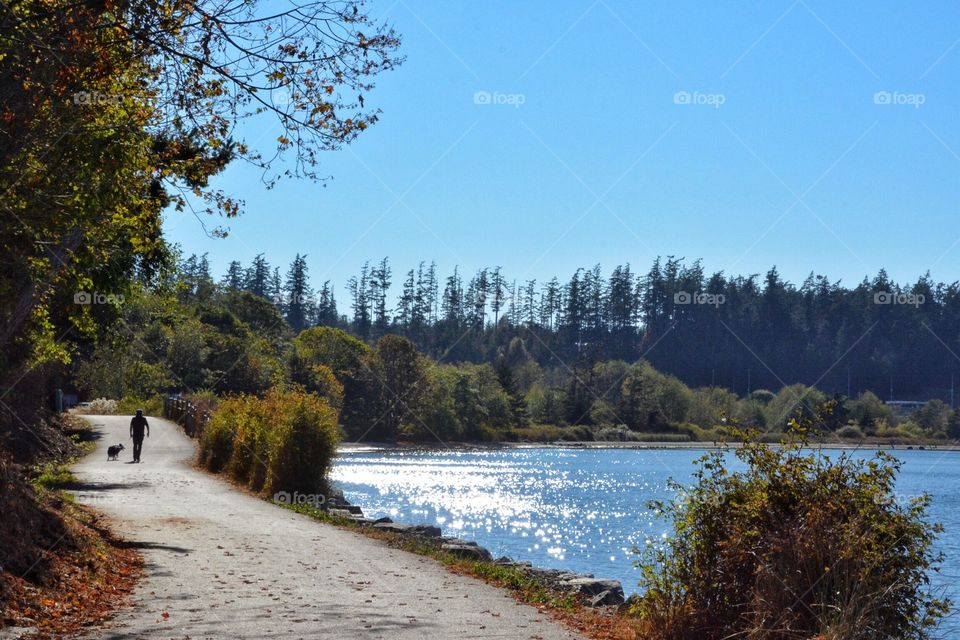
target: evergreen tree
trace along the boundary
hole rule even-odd
[[[526,402],[519,392],[515,376],[505,357],[501,356],[497,360],[495,370],[496,376],[501,386],[508,396],[510,400],[510,404],[512,420],[514,426],[524,426],[527,422]]]
[[[313,292],[309,285],[308,272],[305,257],[297,254],[288,271],[283,292],[285,300],[282,309],[289,325],[298,333],[307,327],[308,321],[313,315]]]
[[[387,293],[391,284],[392,271],[389,266],[388,258],[384,257],[370,272],[369,285],[369,291],[370,303],[373,310],[373,325],[377,335],[383,335],[387,332],[390,321],[387,306]]]
[[[221,286],[228,291],[238,291],[244,288],[244,282],[245,276],[240,262],[235,260],[230,262],[226,273],[221,282]]]
[[[251,265],[246,271],[245,276],[244,289],[260,297],[269,299],[270,295],[270,284],[271,272],[270,267],[263,254],[258,254],[254,259]]]

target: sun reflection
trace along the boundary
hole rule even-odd
[[[668,469],[650,460],[661,452],[629,450],[567,450],[544,448],[522,448],[481,451],[354,451],[341,453],[332,470],[332,481],[371,518],[387,515],[399,521],[436,524],[447,534],[473,539],[496,554],[530,561],[539,566],[568,569],[622,580],[628,593],[640,577],[632,563],[632,550],[660,537],[666,527],[647,510],[648,500],[668,498]],[[681,452],[676,467],[688,469],[697,452]]]

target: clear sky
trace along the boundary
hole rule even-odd
[[[747,0],[740,2],[601,0],[499,1],[373,0],[369,12],[390,21],[402,35],[405,64],[379,79],[366,104],[383,108],[381,120],[348,148],[322,156],[322,171],[334,177],[325,187],[308,181],[287,181],[267,192],[255,170],[237,163],[215,183],[246,202],[246,214],[230,223],[229,239],[208,239],[193,216],[171,212],[165,222],[166,235],[189,253],[208,253],[217,278],[233,258],[247,264],[260,251],[284,271],[295,253],[306,253],[314,286],[330,278],[345,303],[343,285],[365,260],[390,256],[397,290],[404,272],[421,260],[436,260],[442,277],[458,264],[465,272],[499,264],[510,279],[568,277],[579,266],[627,263],[644,272],[657,254],[702,258],[707,272],[764,273],[772,264],[795,283],[812,270],[852,284],[884,266],[897,281],[911,281],[929,269],[936,280],[960,278],[960,4],[953,2],[831,2],[824,0]],[[275,140],[278,131],[245,126],[247,142]]]

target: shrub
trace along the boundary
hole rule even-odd
[[[838,430],[836,433],[841,438],[845,438],[862,440],[865,436],[862,430],[858,427],[854,425],[846,425]]]
[[[163,413],[163,398],[160,394],[155,394],[145,398],[132,395],[126,395],[115,403],[115,413],[121,415],[131,415],[135,413],[137,409],[143,409],[144,415],[153,416],[161,416]]]
[[[776,395],[765,407],[766,415],[766,425],[773,430],[782,431],[794,419],[808,420],[820,419],[824,417],[818,409],[827,401],[827,397],[824,393],[813,387],[809,387],[802,384],[793,384],[782,388]]]
[[[201,464],[213,471],[225,471],[254,490],[270,493],[279,491],[321,493],[325,490],[326,476],[339,439],[337,411],[323,399],[298,387],[292,390],[273,388],[262,399],[254,396],[237,396],[223,399],[201,438]]]
[[[214,472],[219,472],[223,470],[232,457],[236,426],[244,415],[247,399],[243,397],[230,397],[221,402],[219,408],[213,415],[202,435],[200,441],[200,460],[202,465]]]
[[[946,431],[951,412],[951,408],[942,401],[938,399],[934,399],[929,401],[913,414],[912,419],[915,422],[922,428],[931,432],[941,432]]]
[[[104,398],[97,398],[90,402],[89,407],[86,408],[84,412],[95,415],[115,415],[117,412],[117,403],[115,400]]]
[[[210,390],[200,390],[186,395],[185,398],[194,404],[199,411],[205,411],[212,414],[218,408],[220,401],[220,397],[214,392]]]
[[[301,390],[287,391],[271,390],[263,403],[272,422],[269,437],[269,474],[266,487],[268,493],[280,491],[318,493],[326,492],[326,477],[339,440],[339,433],[337,429],[338,416],[336,410],[321,398]]]
[[[941,559],[930,548],[941,527],[926,522],[927,495],[904,504],[895,500],[894,485],[900,462],[883,452],[870,460],[857,460],[841,453],[831,460],[795,439],[781,447],[766,447],[744,432],[745,443],[735,454],[746,465],[744,471],[729,472],[724,452],[713,452],[700,459],[693,488],[679,487],[675,501],[651,505],[672,520],[675,533],[661,546],[649,546],[642,567],[645,592],[634,610],[640,617],[641,637],[662,640],[741,638],[926,639],[951,604],[932,593],[926,579]]]
[[[897,422],[894,411],[872,392],[866,390],[855,399],[847,402],[850,417],[862,428],[872,429],[879,426],[880,421],[890,424]]]
[[[258,490],[262,487],[262,481],[266,474],[268,455],[268,439],[267,434],[268,422],[271,418],[266,411],[262,401],[253,396],[245,396],[240,399],[239,411],[233,418],[232,428],[234,436],[231,448],[231,454],[226,470],[236,479]]]

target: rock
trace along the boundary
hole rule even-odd
[[[357,515],[362,515],[362,511],[361,507],[355,505],[345,504],[341,504],[336,506],[331,506],[330,511],[338,510],[339,511],[345,511],[350,514]]]
[[[438,538],[442,535],[439,527],[423,524],[415,525],[389,522],[377,523],[373,527],[386,531],[403,534],[434,538]]]
[[[623,613],[628,613],[633,607],[639,603],[641,598],[638,594],[631,594],[618,608],[618,612]]]
[[[617,604],[624,602],[623,590],[620,582],[615,580],[598,579],[590,577],[579,577],[562,581],[561,586],[574,593],[590,597],[599,595],[605,591],[611,591],[614,595],[609,597],[619,598]]]
[[[328,514],[350,519],[363,518],[362,510],[358,507],[351,506],[349,507],[332,507],[327,510]]]
[[[384,523],[388,524],[393,523],[392,519],[388,517],[382,517],[373,521],[372,524],[376,525],[377,524],[384,524]]]
[[[461,558],[479,561],[488,561],[492,560],[492,556],[488,550],[472,542],[466,542],[452,543],[448,542],[441,545],[441,550]]]
[[[609,590],[605,590],[600,593],[592,597],[589,601],[589,606],[593,607],[608,606],[617,606],[623,604],[624,600],[622,591],[618,592]]]

